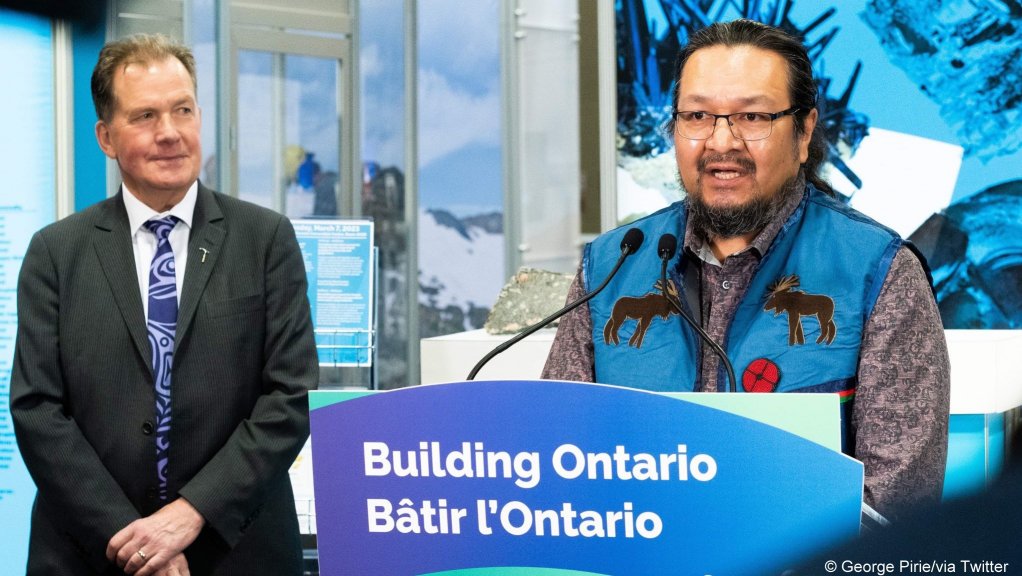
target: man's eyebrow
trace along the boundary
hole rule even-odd
[[[739,107],[746,106],[766,104],[771,101],[766,95],[756,95],[754,96],[738,98],[733,100]],[[715,98],[711,96],[706,96],[697,94],[685,96],[679,99],[686,104],[702,105],[714,102]]]
[[[125,112],[130,115],[138,114],[143,112],[154,111],[160,108],[160,104],[151,102],[147,102],[138,105],[133,108],[125,109]],[[184,96],[171,102],[169,107],[176,108],[185,105],[189,105],[193,107],[197,106],[196,100],[191,96]]]
[[[134,116],[146,112],[150,112],[156,109],[152,106],[146,105],[141,105],[130,108],[125,108],[124,113],[129,116]]]

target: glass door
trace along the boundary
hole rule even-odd
[[[352,167],[344,164],[345,154],[350,158],[351,136],[346,119],[350,117],[344,83],[345,69],[350,48],[346,39],[314,39],[303,47],[290,41],[274,47],[272,38],[255,37],[240,40],[236,34],[235,67],[237,71],[233,147],[236,151],[232,164],[238,197],[276,210],[290,217],[351,215],[351,190],[345,190]]]

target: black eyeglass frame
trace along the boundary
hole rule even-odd
[[[801,107],[796,106],[779,112],[774,113],[747,111],[739,112],[728,114],[715,114],[698,110],[673,110],[671,116],[671,120],[676,130],[680,130],[677,126],[679,115],[686,113],[701,113],[713,117],[713,122],[710,134],[703,138],[695,138],[680,134],[684,138],[697,141],[710,139],[715,131],[719,119],[723,118],[725,119],[729,130],[734,138],[745,141],[756,141],[768,139],[772,134],[772,130],[773,122],[782,117],[790,115],[793,116],[802,111]],[[731,117],[744,115],[742,114],[764,114],[770,118],[770,130],[765,137],[751,139],[741,137],[735,134],[733,129],[734,123],[731,119]]]

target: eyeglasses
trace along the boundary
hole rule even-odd
[[[781,117],[798,113],[802,109],[795,107],[776,113],[752,112],[741,112],[729,114],[713,114],[701,111],[676,111],[671,114],[675,124],[675,128],[683,137],[693,140],[705,140],[710,138],[714,132],[718,119],[725,118],[733,136],[737,139],[748,141],[753,141],[765,139],[771,135],[773,121]]]

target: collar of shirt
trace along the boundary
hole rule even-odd
[[[781,207],[775,218],[756,235],[748,247],[736,254],[742,254],[751,250],[757,259],[761,258],[775,238],[784,224],[797,208],[807,192],[804,176],[800,173],[795,183],[796,189],[803,189],[802,194],[792,194]],[[706,263],[718,266],[722,265],[713,252],[709,244],[702,235],[689,226],[686,226],[683,246],[685,251]]]
[[[122,196],[128,216],[132,238],[134,238],[142,228],[144,223],[154,218],[160,218],[172,215],[176,217],[190,229],[196,203],[198,182],[196,181],[190,187],[181,201],[168,211],[159,214],[140,200],[122,183]]]
[[[138,284],[145,317],[148,318],[148,293],[151,262],[157,250],[157,241],[155,235],[147,230],[142,233],[144,223],[156,217],[175,216],[185,225],[173,227],[168,238],[175,257],[175,280],[179,302],[183,287],[184,271],[187,265],[187,247],[190,234],[190,228],[197,199],[197,182],[194,182],[180,202],[165,213],[158,213],[143,203],[124,186],[122,196],[128,216]]]

